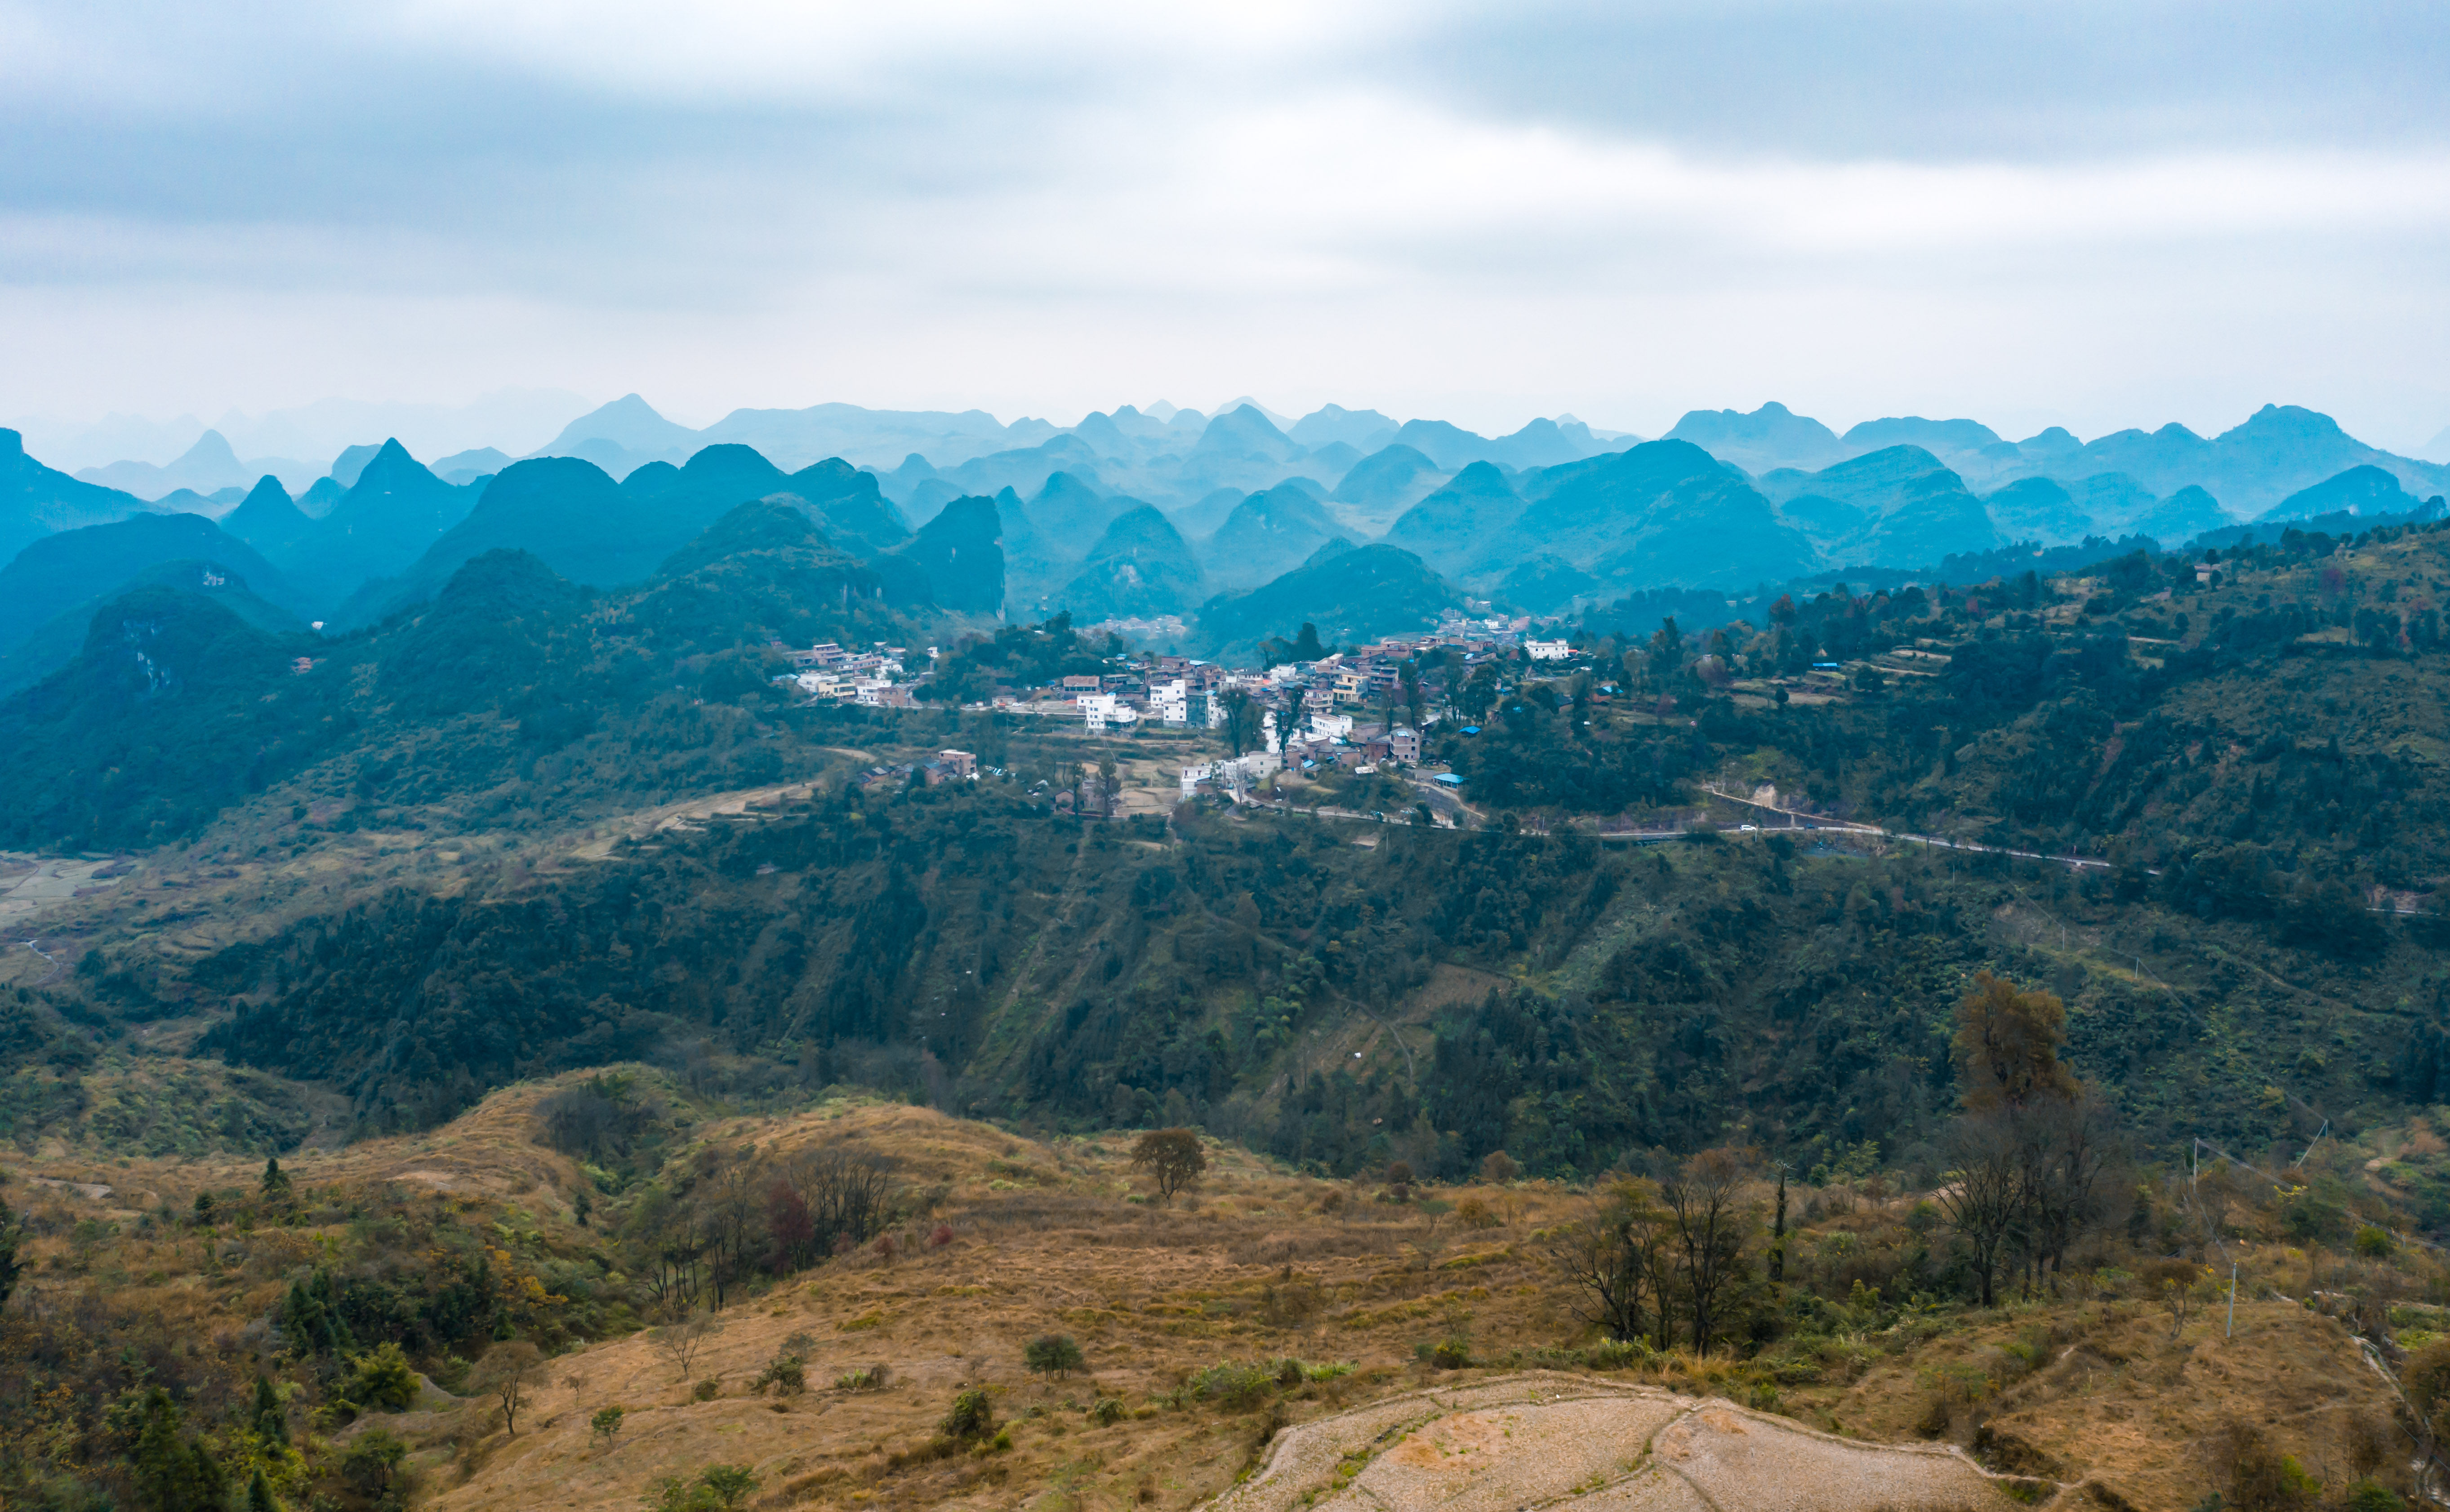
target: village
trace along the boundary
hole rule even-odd
[[[1474,669],[1493,663],[1545,664],[1543,669],[1561,674],[1576,669],[1577,652],[1565,639],[1540,639],[1528,616],[1471,618],[1450,610],[1434,631],[1389,637],[1254,670],[1155,651],[1118,653],[1100,672],[1065,674],[1038,687],[1003,688],[962,708],[1060,723],[1076,721],[1092,735],[1162,729],[1218,732],[1231,754],[1180,766],[1182,798],[1208,793],[1243,802],[1249,795],[1332,769],[1363,776],[1420,766],[1427,728],[1456,714],[1450,704],[1425,691],[1418,678],[1424,662],[1435,658],[1446,688],[1459,687]],[[909,649],[879,643],[862,651],[827,641],[804,649],[781,649],[794,670],[774,680],[792,683],[807,699],[884,708],[919,707],[942,649],[925,647],[915,658]],[[972,753],[947,749],[916,769],[927,783],[977,779],[980,767]],[[1145,627],[1126,622],[1084,627],[1090,632],[1128,631]]]

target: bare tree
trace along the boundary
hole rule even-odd
[[[1670,1333],[1670,1292],[1673,1285],[1667,1217],[1648,1184],[1628,1181],[1614,1188],[1581,1219],[1558,1230],[1547,1242],[1551,1260],[1583,1298],[1582,1315],[1618,1340],[1632,1341],[1654,1335],[1663,1347]]]
[[[784,1176],[807,1206],[815,1247],[826,1251],[846,1243],[854,1246],[865,1243],[889,1224],[892,1209],[892,1167],[884,1158],[865,1153],[832,1147],[795,1154],[785,1164]]]
[[[731,1291],[752,1267],[751,1248],[759,1204],[755,1178],[745,1163],[734,1163],[714,1176],[698,1225],[704,1247],[711,1258],[709,1273],[713,1309],[721,1310]]]
[[[670,1320],[648,1334],[649,1342],[675,1365],[685,1382],[691,1379],[693,1363],[712,1331],[712,1321],[710,1314],[684,1308],[668,1315]]]
[[[1660,1184],[1661,1202],[1671,1222],[1681,1285],[1690,1314],[1692,1347],[1697,1353],[1706,1353],[1728,1290],[1741,1273],[1744,1249],[1755,1216],[1740,1200],[1745,1174],[1743,1159],[1733,1150],[1721,1149],[1699,1153]]]
[[[658,1311],[675,1312],[697,1305],[705,1286],[706,1247],[693,1214],[665,1188],[654,1186],[642,1195],[623,1228],[639,1257],[633,1269],[642,1275]]]
[[[542,1366],[542,1354],[535,1345],[522,1339],[496,1343],[481,1359],[472,1380],[481,1390],[494,1397],[507,1431],[515,1438],[517,1416],[529,1402]]]
[[[1935,1197],[1952,1224],[1974,1249],[1979,1280],[1980,1306],[1994,1307],[1994,1278],[2000,1250],[2026,1215],[2030,1167],[2015,1111],[1999,1109],[1960,1118],[1948,1135],[1952,1165]]]
[[[2053,1294],[2068,1249],[2103,1220],[2107,1192],[2115,1183],[2105,1183],[2105,1174],[2119,1165],[2121,1153],[2113,1114],[2101,1098],[2088,1091],[2072,1100],[2045,1096],[2029,1106],[2016,1121],[2026,1150],[2027,1243],[2035,1263],[2044,1269]]]

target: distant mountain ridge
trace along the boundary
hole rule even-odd
[[[847,405],[737,412],[701,432],[671,421],[633,393],[567,423],[543,454],[516,461],[488,448],[422,465],[396,439],[345,449],[329,475],[293,500],[277,475],[204,494],[184,486],[158,503],[67,476],[0,442],[0,560],[50,533],[152,513],[217,514],[293,596],[338,626],[362,625],[431,597],[460,565],[495,549],[528,551],[566,579],[599,589],[642,581],[671,548],[740,503],[772,497],[803,510],[832,547],[867,565],[892,605],[1041,618],[1077,591],[1085,605],[1196,601],[1261,586],[1317,563],[1327,547],[1384,542],[1409,552],[1460,591],[1559,608],[1667,588],[1740,587],[1852,566],[1910,570],[2032,540],[2048,548],[2135,534],[2175,545],[2251,520],[2408,513],[2442,491],[2450,467],[2394,456],[2358,442],[2319,412],[2271,404],[2210,438],[2174,425],[2082,440],[2058,427],[2012,442],[1974,418],[1882,417],[1838,432],[1780,406],[1688,413],[1662,442],[1605,439],[1574,418],[1534,419],[1507,436],[1486,437],[1447,422],[1329,405],[1286,422],[1253,401],[1214,413],[1123,405],[1067,428],[966,411],[873,411]],[[229,446],[208,432],[169,471],[210,484],[238,463]],[[1089,569],[1115,522],[1146,508],[1129,552]],[[804,461],[764,451],[827,438],[857,445]],[[912,530],[962,499],[963,514],[923,541]],[[858,447],[899,459],[861,465]]]

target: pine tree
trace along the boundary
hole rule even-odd
[[[277,1391],[268,1378],[258,1377],[253,1412],[253,1424],[256,1433],[267,1444],[286,1444],[289,1441],[287,1421]]]
[[[260,1184],[262,1194],[269,1200],[286,1200],[292,1192],[292,1184],[289,1175],[281,1170],[276,1157],[268,1157]]]
[[[202,1443],[185,1436],[181,1412],[164,1388],[154,1387],[148,1394],[144,1405],[144,1422],[133,1455],[136,1484],[144,1504],[153,1512],[223,1512],[229,1499],[226,1474]]]
[[[246,1502],[246,1512],[282,1512],[274,1497],[262,1468],[259,1465],[255,1470],[248,1487]]]

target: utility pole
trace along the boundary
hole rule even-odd
[[[2238,1268],[2236,1262],[2232,1260],[2232,1274],[2227,1306],[2227,1317],[2226,1337],[2234,1338],[2234,1309],[2235,1306]]]

